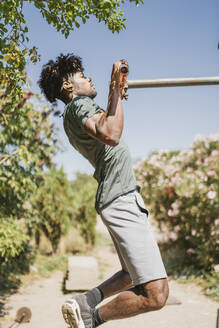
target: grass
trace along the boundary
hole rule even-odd
[[[211,273],[207,273],[203,274],[199,277],[192,274],[186,278],[182,277],[181,276],[178,280],[178,282],[183,283],[195,283],[202,287],[205,295],[209,297],[215,301],[219,302],[219,274],[215,272],[209,272]]]
[[[36,260],[34,266],[35,267],[37,272],[40,276],[48,278],[51,274],[51,273],[55,271],[59,271],[66,272],[67,270],[67,259],[68,259],[66,255],[62,255],[58,256],[54,255],[52,256],[38,255],[36,258]]]
[[[168,276],[172,278],[172,279],[176,279],[179,283],[195,283],[202,287],[204,294],[209,297],[215,301],[219,301],[219,273],[212,270],[212,271],[207,272],[198,268],[190,262],[191,260],[186,253],[184,249],[180,245],[176,243],[170,244],[161,244],[160,248],[165,266]]]

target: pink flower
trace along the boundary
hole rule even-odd
[[[178,206],[180,206],[176,203],[172,203],[174,204],[171,204],[171,208],[173,208],[168,210],[168,214],[170,217],[174,217],[178,215],[179,213]]]
[[[189,250],[188,248],[186,252],[189,254],[194,254],[195,252],[193,248],[189,248]]]
[[[210,161],[210,160],[209,156],[208,158],[205,158],[204,163],[205,166],[208,166]]]
[[[218,264],[214,266],[214,270],[215,272],[219,272],[219,264]]]
[[[169,209],[168,212],[168,216],[173,217],[174,215],[174,214],[173,210]]]
[[[217,150],[213,150],[211,154],[213,157],[219,155],[219,151]]]
[[[174,231],[177,232],[181,229],[180,228],[178,224],[177,226],[174,227]]]
[[[210,199],[214,199],[216,195],[216,192],[214,191],[209,191],[207,195],[208,198]]]
[[[172,203],[171,206],[174,210],[178,209],[179,206],[178,203]]]

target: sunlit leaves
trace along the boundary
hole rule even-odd
[[[0,90],[0,216],[15,215],[19,218],[23,216],[24,212],[22,208],[23,203],[37,187],[38,183],[38,178],[43,168],[51,166],[51,156],[55,153],[57,148],[53,125],[49,118],[51,110],[47,108],[40,109],[40,103],[34,100],[35,104],[39,104],[37,109],[33,104],[27,100],[33,96],[31,92],[23,92],[22,96],[16,96],[13,100],[9,92],[9,96],[5,91],[8,87],[6,82]]]
[[[33,4],[46,20],[48,24],[53,26],[56,30],[61,32],[67,38],[72,30],[76,28],[80,28],[81,24],[85,24],[90,17],[95,16],[98,22],[102,22],[113,32],[119,32],[125,28],[125,20],[124,15],[120,8],[125,1],[123,0],[76,0],[78,1],[70,0],[41,0],[9,0],[0,2],[0,79],[7,79],[8,83],[5,92],[11,94],[12,105],[17,96],[22,94],[21,83],[25,82],[24,69],[28,61],[35,63],[41,59],[36,46],[29,48],[28,27],[23,12],[23,5]],[[144,2],[141,0],[129,0],[137,5]]]
[[[80,233],[87,243],[93,245],[95,242],[95,235],[96,215],[96,211],[94,205],[95,201],[95,197],[97,186],[96,180],[92,177],[86,174],[78,172],[75,181],[72,182],[72,189],[78,191],[75,193],[76,209],[76,221],[79,225]]]
[[[20,254],[24,249],[24,247],[28,240],[29,239],[24,230],[24,226],[21,222],[19,223],[14,220],[15,219],[9,218],[0,218],[0,259],[4,258],[2,259],[7,262],[9,259],[14,258]]]

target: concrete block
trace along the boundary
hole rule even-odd
[[[68,258],[68,278],[65,283],[65,286],[66,290],[70,291],[77,290],[87,290],[93,288],[99,283],[98,280],[98,264],[97,260],[93,257],[87,256],[72,256]]]

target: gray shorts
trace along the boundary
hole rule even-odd
[[[106,207],[101,210],[100,214],[104,224],[106,225],[114,243],[116,249],[123,269],[129,273],[134,285],[138,285],[144,283],[157,279],[166,278],[167,276],[156,240],[154,238],[149,221],[149,215],[139,191],[132,191],[115,199]]]

